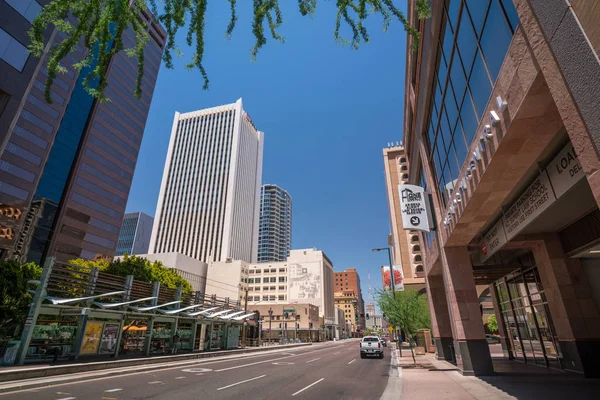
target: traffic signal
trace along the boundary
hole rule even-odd
[[[366,314],[366,318],[368,321],[370,317],[368,313]]]

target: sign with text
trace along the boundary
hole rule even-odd
[[[402,217],[402,225],[405,230],[418,230],[426,232],[430,232],[430,226],[426,203],[428,199],[423,187],[407,184],[400,184],[398,187],[400,199],[400,206]]]
[[[550,163],[547,168],[548,175],[557,198],[561,197],[565,193],[581,179],[585,176],[585,174],[578,159],[574,148],[570,142]]]
[[[506,244],[507,240],[506,234],[504,228],[502,218],[496,222],[496,224],[485,234],[480,243],[481,257],[482,255],[481,261],[484,261],[491,257],[493,254]]]
[[[509,209],[504,213],[504,225],[506,233],[508,241],[514,237],[553,203],[556,199],[552,190],[547,174],[544,170],[540,175],[525,191]]]

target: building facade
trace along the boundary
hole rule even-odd
[[[270,184],[266,184],[261,187],[260,208],[259,239],[258,240],[258,263],[268,262],[285,261],[291,249],[292,219],[292,199],[288,192],[276,185]]]
[[[357,298],[354,292],[350,291],[340,291],[334,293],[334,302],[336,309],[341,309],[344,313],[345,322],[350,330],[349,332],[351,337],[358,337],[361,333],[360,312]]]
[[[357,308],[359,320],[356,329],[359,331],[364,330],[366,326],[365,315],[365,307],[360,281],[360,277],[355,268],[348,268],[341,272],[334,272],[335,287],[334,288],[335,292],[353,293],[357,301]]]
[[[519,0],[447,1],[432,1],[432,18],[418,24],[423,39],[418,52],[407,51],[404,112],[404,146],[410,167],[408,182],[425,187],[433,198],[433,213],[439,230],[420,235],[425,251],[424,266],[435,340],[438,356],[456,363],[462,373],[478,375],[492,374],[494,368],[485,338],[478,287],[487,284],[497,319],[505,357],[543,366],[572,371],[592,377],[600,377],[600,297],[599,221],[600,117],[595,96],[600,90],[600,36],[596,27],[600,12],[595,2],[558,0],[536,1]],[[409,1],[409,19],[416,24],[415,1]],[[407,38],[407,49],[414,39]]]
[[[282,338],[298,340],[305,342],[322,340],[323,336],[323,328],[320,322],[318,306],[308,303],[295,303],[293,304],[255,305],[247,309],[252,311],[256,311],[260,314],[262,330],[261,335],[262,342],[278,342]]]
[[[150,248],[150,253],[179,252],[205,262],[233,259],[255,262],[257,258],[260,187],[262,174],[263,133],[257,130],[248,114],[243,110],[242,99],[238,99],[235,103],[187,113],[175,113],[167,157],[155,216],[156,220],[153,230]]]
[[[0,204],[19,210],[13,218],[6,221],[6,233],[0,240],[4,256],[39,263],[51,255],[62,261],[80,257],[88,259],[114,256],[124,212],[166,39],[166,32],[147,10],[141,11],[140,16],[148,25],[150,39],[145,49],[143,92],[140,99],[134,97],[137,63],[122,51],[111,58],[106,78],[108,83],[105,93],[112,101],[101,103],[86,92],[82,84],[86,74],[95,67],[95,60],[80,73],[72,66],[86,56],[81,45],[64,60],[66,72],[58,75],[51,89],[52,104],[45,103],[43,90],[47,74],[47,54],[38,60],[28,54],[23,55],[23,46],[28,45],[27,31],[39,7],[48,1],[10,0],[0,3],[3,51],[0,66],[2,103],[0,119],[2,146],[0,157]],[[132,47],[136,41],[133,32],[126,29],[123,40],[126,47]],[[49,41],[56,43],[66,38],[62,32],[47,31]]]
[[[403,183],[408,183],[409,175],[409,162],[404,148],[400,142],[389,146],[383,149],[384,171],[386,189],[388,200],[388,207],[390,215],[391,237],[390,244],[392,248],[392,262],[396,265],[401,265],[404,278],[404,285],[407,287],[412,286],[419,290],[425,286],[423,263],[420,238],[417,231],[403,230],[400,208],[400,197],[398,186]]]
[[[248,276],[248,303],[253,305],[266,304],[283,304],[288,302],[288,262],[279,262],[277,263],[261,263],[249,265]]]
[[[148,253],[153,223],[154,219],[148,215],[140,212],[139,212],[125,214],[120,232],[115,255],[120,256],[126,254],[144,254]]]

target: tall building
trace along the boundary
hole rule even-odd
[[[347,295],[353,295],[357,302],[357,306],[356,306],[358,318],[358,323],[355,323],[357,330],[365,330],[365,306],[360,281],[360,277],[355,268],[348,268],[342,272],[334,272],[335,288],[335,293],[343,292]]]
[[[178,252],[205,262],[231,259],[255,262],[257,258],[260,189],[262,174],[263,132],[258,131],[242,106],[242,99],[238,99],[235,103],[187,113],[175,113],[167,157],[160,190],[150,248],[150,253]]]
[[[494,369],[485,336],[480,305],[489,293],[498,323],[498,329],[505,357],[550,368],[564,369],[593,377],[600,377],[600,257],[600,221],[598,171],[600,164],[600,132],[597,94],[600,90],[600,35],[596,29],[600,14],[598,2],[555,0],[537,1],[505,0],[433,0],[431,18],[418,24],[422,33],[418,52],[410,51],[414,38],[407,39],[403,140],[406,157],[410,165],[407,182],[424,187],[433,196],[433,212],[438,230],[421,234],[433,333],[438,357],[453,361],[464,374],[491,375]],[[417,23],[416,1],[410,0],[407,15],[411,23]]]
[[[390,215],[392,256],[392,262],[396,265],[401,265],[404,278],[404,286],[412,286],[420,290],[425,286],[423,263],[421,251],[421,242],[417,231],[403,230],[400,208],[400,200],[398,186],[403,183],[407,183],[409,178],[409,165],[405,150],[401,143],[391,144],[383,150],[385,182],[388,200],[388,206]]]
[[[0,205],[15,208],[15,217],[2,220],[2,225],[8,229],[0,240],[3,255],[21,260],[42,263],[46,256],[52,255],[63,261],[74,258],[113,257],[125,208],[165,43],[167,33],[148,11],[140,11],[140,17],[148,25],[150,40],[146,46],[142,97],[137,99],[133,96],[138,68],[136,60],[121,52],[112,57],[106,78],[108,83],[105,93],[112,101],[100,103],[85,91],[82,85],[86,73],[95,67],[95,61],[79,73],[72,65],[85,57],[81,45],[62,62],[67,72],[58,75],[51,89],[52,105],[45,102],[43,93],[47,72],[47,54],[37,60],[23,48],[29,43],[27,32],[34,17],[46,0],[8,0],[0,3],[0,55],[0,137],[2,141],[0,159]],[[46,32],[49,41],[56,43],[65,38],[63,33],[50,29]],[[133,32],[126,29],[123,40],[127,47],[136,41]]]
[[[141,212],[134,212],[125,214],[121,228],[116,251],[116,256],[120,256],[126,253],[130,255],[135,254],[135,255],[148,253],[153,223],[154,219],[148,215]]]
[[[276,185],[270,184],[266,184],[261,187],[260,210],[260,217],[258,247],[258,262],[268,262],[285,261],[291,249],[292,206],[292,200],[288,192]]]

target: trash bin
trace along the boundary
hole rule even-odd
[[[11,365],[13,365],[15,362],[20,343],[20,340],[9,340],[7,343],[7,347],[5,351],[4,355],[2,359],[1,364],[6,366]]]

